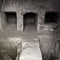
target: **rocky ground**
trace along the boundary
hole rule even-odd
[[[29,42],[30,45],[30,42],[33,42],[34,43],[35,41],[38,41],[38,37],[40,42],[39,47],[41,45],[42,47],[41,49],[43,53],[45,53],[48,56],[48,59],[47,60],[49,59],[49,55],[51,52],[52,51],[52,47],[51,46],[54,46],[52,45],[54,43],[54,41],[59,40],[60,39],[60,32],[59,31],[60,29],[57,29],[53,31],[46,31],[46,30],[41,30],[40,32],[36,32],[36,31],[24,31],[24,32],[20,32],[20,31],[9,31],[9,30],[3,30],[3,31],[0,31],[0,51],[2,50],[5,50],[6,53],[12,58],[12,60],[15,60],[17,56],[17,45],[21,41],[21,38],[24,42]],[[45,55],[43,57],[46,59],[47,57]],[[36,50],[35,48],[31,49],[31,51],[35,49]],[[1,52],[0,52],[0,56],[3,56],[1,55]],[[40,50],[38,49],[37,53]],[[29,50],[30,50],[30,47]],[[31,53],[31,54],[33,54]],[[53,43],[52,42],[53,42]],[[38,44],[38,43],[37,43]],[[27,49],[28,50],[28,49]],[[3,52],[4,53],[4,52]],[[34,53],[34,52],[33,52]],[[22,53],[23,54],[23,53]],[[49,53],[49,54],[48,54]],[[3,54],[4,55],[4,54]],[[39,55],[39,54],[38,54]],[[34,56],[34,55],[33,55]],[[1,58],[1,57],[0,58]],[[29,58],[28,59],[29,59]]]

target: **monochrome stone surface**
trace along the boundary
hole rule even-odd
[[[38,43],[28,42],[24,42],[23,44],[23,48],[19,58],[19,60],[42,60],[42,55],[41,51],[39,47],[39,44]]]

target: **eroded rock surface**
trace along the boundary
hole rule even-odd
[[[42,60],[42,56],[41,51],[39,47],[39,43],[37,42],[23,42],[22,45],[22,51],[20,55],[19,60]]]

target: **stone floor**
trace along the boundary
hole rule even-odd
[[[53,31],[45,31],[45,30],[41,30],[40,32],[36,32],[35,30],[33,33],[32,31],[29,32],[28,31],[20,32],[20,31],[9,31],[9,30],[3,30],[3,31],[0,31],[0,45],[1,47],[0,48],[4,50],[5,49],[8,52],[8,54],[10,54],[12,57],[13,59],[14,60],[14,58],[16,58],[17,53],[16,53],[16,46],[15,46],[16,43],[15,43],[15,41],[11,41],[6,39],[7,39],[12,37],[22,38],[25,42],[34,42],[35,40],[37,40],[37,37],[41,37],[41,40],[42,40],[42,37],[43,37],[43,39],[47,40],[47,38],[45,38],[45,36],[48,36],[49,39],[50,37],[54,37],[52,38],[53,40],[57,40],[60,39],[60,29],[57,29]],[[44,36],[44,37],[43,36]],[[9,51],[8,51],[9,50]]]

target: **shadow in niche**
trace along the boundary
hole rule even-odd
[[[23,19],[24,26],[24,31],[36,31],[37,27],[37,14],[32,12],[27,12],[29,13],[25,13],[23,16],[24,21]]]
[[[58,16],[57,12],[46,12],[45,16],[45,20],[44,23],[57,23],[57,20]]]
[[[57,12],[46,12],[45,15],[45,21],[44,19],[45,29],[43,30],[47,30],[52,31],[57,28],[58,22],[58,16]]]
[[[17,19],[16,12],[5,12],[5,18],[6,30],[10,30],[8,31],[12,30],[10,31],[15,30],[17,29]]]

